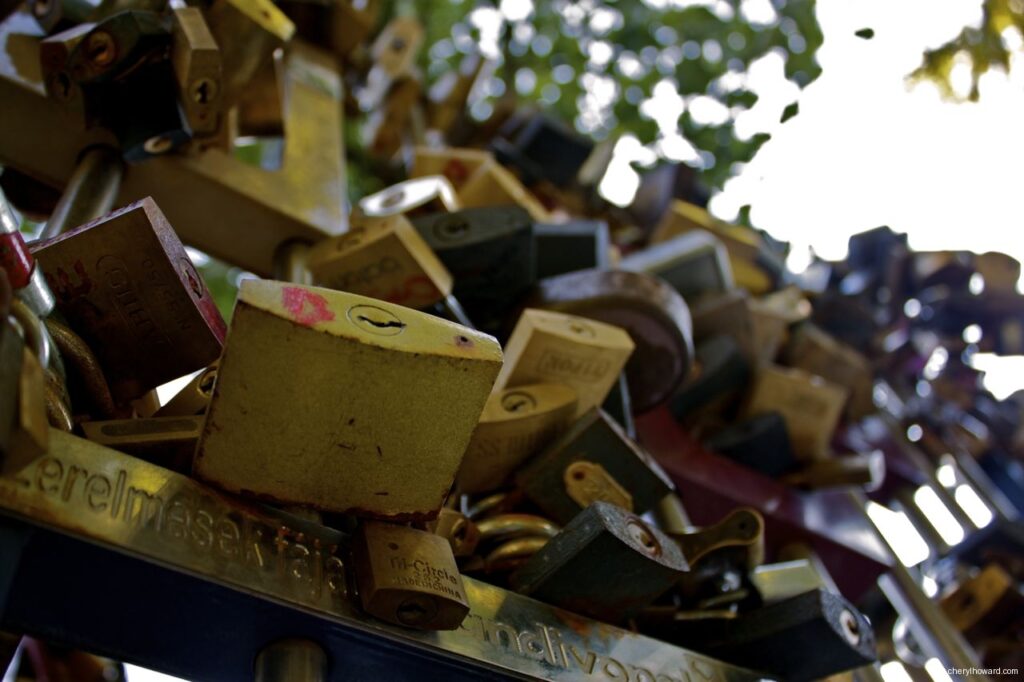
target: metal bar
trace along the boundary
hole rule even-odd
[[[386,664],[392,679],[478,679],[482,676],[588,681],[596,669],[662,680],[713,679],[722,682],[759,679],[759,675],[691,651],[569,613],[464,576],[471,611],[459,629],[422,632],[376,621],[358,609],[349,590],[342,546],[348,542],[344,534],[285,513],[225,497],[191,479],[62,432],[50,430],[50,451],[9,478],[0,478],[0,569],[11,566],[11,579],[0,581],[0,626],[191,679],[250,680],[256,655],[270,642],[293,637],[320,642],[331,660],[330,680],[372,678]]]
[[[41,240],[52,238],[110,212],[118,195],[124,172],[124,165],[119,153],[113,148],[106,146],[96,146],[88,149],[83,153],[66,185],[65,189],[40,235]]]

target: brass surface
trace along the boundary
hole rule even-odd
[[[579,460],[571,463],[565,468],[563,478],[566,494],[583,509],[596,501],[601,501],[616,505],[628,511],[634,510],[632,497],[626,489],[616,481],[614,477],[600,464],[583,460]]]
[[[551,217],[548,211],[540,202],[520,181],[514,174],[492,158],[478,167],[466,180],[459,191],[458,197],[463,206],[467,208],[510,205],[515,204],[526,210],[535,222],[551,222]]]
[[[260,275],[270,274],[276,246],[295,238],[309,243],[345,231],[347,220],[342,123],[342,86],[337,66],[327,53],[293,42],[285,58],[285,142],[282,168],[272,172],[246,163],[217,148],[193,155],[165,155],[131,167],[125,176],[116,203],[123,204],[153,195],[184,242],[209,254]],[[117,145],[113,137],[100,129],[84,130],[81,118],[45,96],[38,60],[39,27],[28,13],[18,12],[0,25],[0,101],[4,102],[5,135],[0,136],[0,162],[53,187],[63,187],[74,170],[80,152],[91,144]]]
[[[429,315],[376,300],[331,290],[260,280],[246,280],[241,287],[195,464],[196,475],[230,491],[287,503],[370,516],[423,521],[435,517],[447,493],[501,363],[501,350],[494,338]]]
[[[661,682],[736,682],[762,679],[758,674],[637,634],[590,620],[469,578],[463,578],[471,611],[458,630],[439,632],[414,631],[368,619],[355,609],[345,589],[344,565],[336,550],[343,537],[337,532],[267,508],[243,504],[219,494],[190,479],[67,434],[50,431],[50,452],[11,477],[0,478],[0,509],[9,514],[257,596],[310,612],[325,620],[385,638],[411,648],[426,649],[468,663],[519,676],[561,681],[644,674]]]
[[[634,350],[634,343],[627,332],[616,326],[563,313],[536,309],[525,309],[520,317],[505,347],[506,361],[495,384],[496,388],[516,387],[541,382],[564,383],[577,393],[576,417],[602,404],[618,378]]]
[[[466,451],[457,478],[459,489],[465,492],[481,492],[496,489],[530,456],[537,453],[568,427],[576,411],[576,392],[566,385],[551,383],[540,383],[507,388],[492,393],[488,399]]]
[[[379,218],[365,218],[353,220],[349,232],[320,242],[309,251],[308,265],[314,281],[317,285],[379,299],[407,307],[421,309],[442,300],[451,293],[452,285],[451,275],[409,221],[400,214]]]
[[[794,453],[799,458],[805,460],[821,459],[827,457],[830,440],[846,403],[848,393],[846,389],[802,370],[766,365],[758,371],[743,408],[743,416],[752,416],[766,412],[777,411],[784,417]]]
[[[436,535],[404,526],[374,521],[364,521],[356,532],[352,548],[353,564],[361,602],[367,613],[391,623],[426,630],[452,630],[458,628],[469,611],[467,598],[451,547],[446,539]]]
[[[205,136],[214,133],[218,126],[218,115],[222,85],[222,68],[219,48],[200,10],[196,7],[183,7],[172,10],[172,38],[171,61],[179,91],[179,100],[193,134],[197,136]]]

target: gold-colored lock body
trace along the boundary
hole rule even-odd
[[[480,166],[494,159],[491,154],[482,150],[470,148],[448,148],[436,149],[428,147],[418,146],[414,149],[413,165],[409,177],[421,177],[435,175],[443,175],[457,191]]]
[[[370,297],[413,308],[424,308],[442,300],[452,292],[452,277],[415,228],[401,214],[379,218],[366,218],[353,220],[349,232],[324,241],[313,247],[308,254],[308,267],[317,285]]]
[[[0,474],[5,474],[19,470],[30,462],[45,453],[48,447],[49,422],[47,418],[45,393],[46,389],[46,382],[43,369],[33,352],[26,347],[22,347],[21,367],[17,384],[17,396],[4,396],[5,400],[13,398],[15,402],[14,411],[14,422],[10,437],[9,450],[5,456],[0,456]]]
[[[324,510],[403,520],[429,520],[436,516],[449,489],[501,364],[501,349],[492,337],[423,313],[353,294],[266,280],[247,280],[240,290],[193,471],[197,476],[231,492]]]
[[[808,460],[824,458],[828,456],[830,440],[838,422],[848,395],[846,389],[802,370],[766,365],[758,371],[744,407],[743,414],[747,417],[774,411],[780,413],[784,419],[794,453],[799,459]]]
[[[458,488],[463,492],[474,493],[496,489],[528,458],[539,451],[564,430],[575,416],[577,399],[576,392],[567,385],[548,383],[527,385],[503,389],[492,394],[488,400],[468,446],[457,479]]]
[[[873,396],[874,371],[869,359],[853,348],[838,341],[812,324],[803,324],[794,331],[787,346],[783,351],[783,361],[788,365],[822,377],[833,383],[846,388],[850,394],[846,412],[853,419],[859,419],[874,411]]]
[[[621,328],[594,320],[552,311],[536,309],[525,309],[506,345],[506,362],[495,384],[496,388],[514,387],[543,382],[557,382],[571,387],[577,394],[576,417],[602,404],[619,377],[634,348],[634,343],[628,333]]]
[[[459,200],[465,208],[513,205],[518,205],[527,211],[535,222],[551,222],[551,217],[548,211],[540,202],[519,180],[515,175],[493,159],[480,165],[467,179],[459,190]]]
[[[220,52],[216,42],[200,10],[195,7],[184,7],[172,10],[172,37],[171,60],[179,90],[179,101],[194,135],[203,136],[214,133],[217,129],[222,75]]]
[[[353,566],[362,605],[369,614],[391,623],[424,630],[453,630],[459,626],[469,611],[468,599],[450,545],[444,537],[402,526],[367,520],[359,528],[353,541]]]

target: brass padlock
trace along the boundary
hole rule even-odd
[[[743,414],[748,417],[768,412],[778,412],[784,418],[794,453],[798,459],[808,460],[826,458],[829,452],[829,444],[849,394],[846,389],[802,370],[767,365],[759,369],[743,408]]]
[[[987,252],[974,256],[975,269],[983,278],[986,291],[1016,293],[1018,283],[1021,277],[1021,263],[1011,256],[997,252]]]
[[[527,497],[549,517],[561,524],[567,523],[589,504],[598,500],[613,503],[637,513],[645,513],[674,489],[672,483],[651,456],[622,432],[621,428],[601,410],[593,408],[579,419],[572,427],[538,455],[517,474],[516,481]]]
[[[549,309],[597,320],[621,327],[628,331],[637,348],[626,365],[627,379],[635,412],[646,412],[667,400],[690,371],[693,357],[692,323],[688,306],[681,296],[665,282],[648,274],[619,270],[587,269],[540,280],[528,302],[531,307]]]
[[[720,240],[705,230],[698,229],[680,235],[627,255],[619,264],[620,269],[642,272],[661,277],[689,301],[698,295],[712,293],[723,293],[733,288],[734,284],[727,251]]]
[[[309,251],[307,262],[314,284],[382,300],[412,308],[422,309],[442,300],[452,292],[452,276],[411,224],[401,214],[388,217],[353,219],[349,232],[320,242]]]
[[[477,525],[464,514],[453,509],[442,508],[437,519],[428,525],[428,531],[447,540],[454,556],[460,558],[472,556],[481,540],[481,533]]]
[[[965,580],[940,600],[940,608],[956,629],[972,637],[986,632],[991,633],[1006,625],[1008,621],[1021,614],[1020,610],[1024,603],[1024,597],[1010,575],[997,564],[989,564],[976,574]]]
[[[402,526],[374,521],[363,521],[356,533],[352,545],[353,568],[363,608],[371,615],[391,623],[424,630],[455,630],[469,612],[468,600],[451,547],[444,537]]]
[[[405,76],[390,84],[380,105],[371,105],[370,112],[362,128],[363,145],[371,156],[389,160],[400,150],[408,137],[417,138],[417,127],[421,121],[420,103],[422,86],[418,78],[411,76]]]
[[[295,32],[295,24],[270,0],[215,0],[205,12],[206,21],[220,51],[222,67],[221,100],[223,108],[232,106],[244,93],[250,81],[272,57],[273,53],[290,41]]]
[[[404,520],[428,520],[436,516],[449,489],[501,364],[501,350],[494,338],[426,314],[365,297],[325,289],[264,280],[246,280],[241,286],[193,472],[200,478],[232,492],[325,510]],[[445,399],[437,399],[442,386]]]
[[[150,197],[52,239],[32,244],[32,251],[56,297],[58,309],[96,353],[115,399],[122,402],[137,398],[150,389],[212,363],[220,354],[226,329],[223,320],[208,289],[164,215]]]
[[[798,326],[791,334],[789,342],[782,352],[782,360],[786,365],[807,371],[849,390],[849,400],[845,408],[846,414],[852,419],[861,419],[875,410],[873,399],[874,371],[869,359],[853,348],[835,339],[814,325],[807,323]]]
[[[195,7],[184,7],[171,10],[172,36],[171,59],[178,88],[179,100],[193,134],[197,136],[209,135],[217,131],[221,85],[221,61],[219,48],[200,10]]]
[[[0,435],[2,449],[0,453],[0,475],[17,471],[46,452],[49,440],[48,436],[49,424],[47,417],[45,393],[46,383],[43,369],[34,353],[21,343],[15,343],[22,356],[20,366],[0,368],[0,373],[16,372],[15,395],[3,395],[4,401],[14,409],[9,417],[6,410],[0,413],[0,418],[7,422],[0,427],[1,432],[9,428],[6,435]],[[15,336],[13,330],[4,322],[6,328],[2,333],[6,336]],[[0,384],[0,389],[9,390],[9,386]]]
[[[483,492],[496,489],[528,458],[542,449],[568,426],[575,416],[577,395],[573,389],[563,384],[541,383],[508,388],[492,393],[485,406],[465,454],[456,481],[460,491],[470,493]]]
[[[677,544],[662,532],[636,515],[611,504],[596,502],[580,513],[511,577],[517,591],[569,610],[609,622],[619,622],[652,602],[674,586],[688,566]]]
[[[628,333],[616,326],[563,313],[536,309],[525,309],[521,315],[505,347],[505,363],[495,383],[496,388],[509,388],[542,382],[555,382],[565,384],[574,390],[577,396],[575,416],[579,416],[604,402],[634,350],[634,344]]]
[[[475,170],[493,158],[488,152],[482,150],[470,148],[434,148],[422,146],[416,146],[413,153],[413,163],[409,176],[414,178],[437,175],[444,176],[451,184],[457,192]]]
[[[516,176],[495,160],[491,160],[480,165],[466,180],[459,190],[458,197],[464,207],[472,208],[516,205],[527,211],[535,222],[551,222],[550,213],[529,190],[525,188]]]

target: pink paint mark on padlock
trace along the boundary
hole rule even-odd
[[[289,311],[296,322],[310,327],[320,322],[331,321],[335,319],[335,314],[328,306],[327,300],[322,296],[298,287],[289,286],[282,290],[282,305]]]

